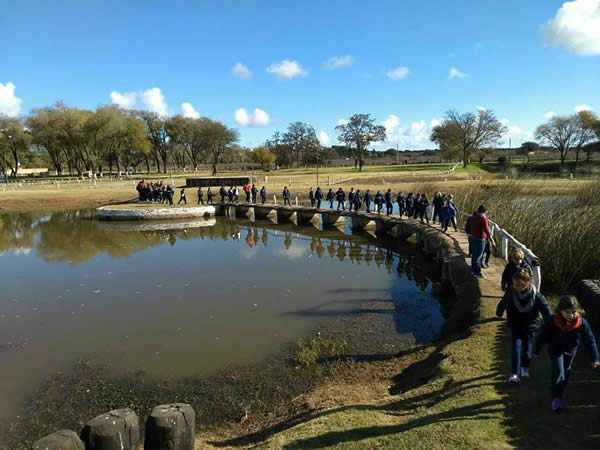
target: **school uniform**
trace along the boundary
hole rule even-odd
[[[355,211],[359,211],[361,209],[362,203],[362,199],[360,193],[356,192],[354,196],[354,207]]]
[[[370,193],[368,191],[365,195],[364,199],[366,207],[366,212],[369,213],[371,204],[373,201],[373,199]]]
[[[353,211],[352,210],[354,204],[354,200],[355,194],[353,191],[350,191],[348,195],[349,205],[349,211]]]
[[[545,297],[532,286],[530,290],[525,293],[521,293],[512,288],[508,289],[498,304],[496,313],[498,317],[502,317],[505,310],[507,315],[507,323],[511,330],[512,350],[512,373],[520,376],[520,368],[529,368],[532,357],[534,338],[539,326],[539,315],[541,314],[544,321],[549,321],[552,314]]]
[[[213,194],[210,188],[209,188],[207,192],[207,204],[213,204]]]
[[[433,212],[432,223],[434,223],[435,225],[436,217],[439,221],[443,226],[443,219],[441,215],[442,210],[443,206],[443,197],[441,196],[434,196],[433,201],[432,199],[433,208]]]
[[[254,185],[251,189],[251,200],[253,204],[256,204],[257,196],[258,191]]]
[[[203,192],[200,188],[198,191],[198,199],[197,204],[203,204],[204,206],[203,193]]]
[[[227,194],[226,190],[222,187],[221,189],[220,187],[219,193],[221,197],[221,203],[224,203],[225,201],[225,197]]]
[[[326,196],[326,198],[330,203],[330,208],[333,209],[334,195],[333,191],[329,190]]]
[[[515,264],[512,260],[506,265],[502,275],[501,282],[501,287],[504,292],[511,284],[513,276],[518,272],[523,269],[527,270],[533,276],[533,271],[530,265],[524,260],[521,264]]]
[[[284,206],[286,205],[291,206],[290,199],[290,194],[291,196],[289,189],[284,189],[283,193],[284,205]]]
[[[454,219],[455,219],[457,212],[454,206],[450,202],[446,206],[442,207],[440,212],[439,217],[442,223],[442,231],[445,232],[447,231],[449,223],[453,220],[455,231],[457,230],[456,223]]]
[[[260,191],[261,202],[263,205],[266,201],[267,195],[266,190],[263,186]]]
[[[428,218],[427,210],[429,205],[429,201],[425,198],[421,198],[420,202],[419,215],[421,222],[423,222],[423,218],[425,217],[427,223],[429,223],[429,216]]]
[[[405,197],[400,194],[399,194],[397,198],[397,202],[399,211],[399,216],[402,217],[403,213],[404,213],[406,204],[406,200]]]
[[[377,209],[377,213],[380,214],[383,206],[383,200],[384,202],[383,194],[382,196],[381,192],[377,192],[376,196],[375,197],[375,204]]]
[[[386,209],[387,215],[390,215],[392,213],[393,207],[393,201],[391,192],[386,192],[384,196],[385,203],[386,205]]]
[[[180,198],[178,202],[179,205],[183,200],[184,204],[187,204],[186,195],[184,190],[182,189],[180,192]]]
[[[319,209],[321,207],[321,203],[323,196],[322,190],[319,187],[315,193],[315,200],[317,204],[316,207]]]
[[[311,205],[311,207],[314,207],[315,205],[315,200],[314,191],[311,189],[309,192],[309,198]]]
[[[577,351],[582,340],[586,346],[592,362],[600,362],[600,357],[595,338],[587,321],[580,316],[570,322],[566,321],[558,311],[545,322],[535,346],[535,354],[539,354],[546,343],[551,364],[551,379],[550,392],[553,399],[564,401],[564,393]]]
[[[343,190],[338,190],[336,193],[336,199],[338,203],[337,205],[337,209],[339,210],[341,205],[341,207],[344,211],[345,209],[345,194]]]
[[[411,218],[414,212],[414,197],[410,195],[406,197],[406,207],[407,217]]]

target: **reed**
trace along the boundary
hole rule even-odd
[[[571,195],[567,196],[546,192],[542,195],[530,188],[527,183],[515,181],[507,183],[487,185],[476,182],[459,186],[453,191],[457,205],[460,211],[471,213],[482,203],[488,210],[488,217],[514,236],[538,256],[542,269],[542,287],[553,292],[563,292],[573,287],[574,283],[581,279],[600,277],[600,181],[584,184]],[[435,190],[431,185],[415,186],[415,191],[431,192]]]

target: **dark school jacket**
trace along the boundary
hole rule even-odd
[[[533,276],[533,271],[530,265],[525,261],[518,265],[511,261],[505,266],[502,276],[501,283],[502,290],[506,290],[511,284],[513,276],[521,269],[525,269]]]
[[[514,298],[515,294],[513,288],[508,289],[498,304],[496,313],[498,317],[502,317],[505,310],[507,314],[507,322],[509,327],[514,330],[522,332],[528,332],[533,331],[537,328],[539,323],[538,318],[541,313],[545,323],[550,320],[552,313],[544,296],[533,287],[525,299]],[[524,312],[520,312],[515,302],[519,302],[521,308],[525,307],[532,302],[531,308]]]
[[[391,204],[393,202],[392,195],[391,193],[387,192],[386,192],[384,196],[385,202]]]
[[[364,200],[366,203],[370,203],[374,200],[373,199],[370,193],[365,193]]]
[[[375,203],[378,204],[382,204],[383,202],[383,195],[381,193],[377,193],[375,197]]]
[[[587,321],[582,317],[580,326],[574,330],[566,332],[560,329],[554,322],[553,317],[550,317],[544,324],[534,346],[534,353],[539,354],[545,344],[548,344],[548,350],[551,356],[558,356],[564,353],[574,353],[577,349],[583,339],[591,358],[593,362],[600,362],[600,357],[595,338],[591,329]]]

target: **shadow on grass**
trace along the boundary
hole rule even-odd
[[[545,348],[543,353],[531,362],[531,379],[526,379],[517,385],[509,385],[505,380],[497,385],[497,390],[506,406],[505,415],[505,424],[508,429],[509,443],[517,448],[540,449],[600,449],[600,377],[590,367],[590,360],[584,348],[579,350],[566,392],[567,399],[566,408],[560,413],[551,412],[551,400],[549,391],[550,373],[550,362]],[[506,325],[498,328],[495,345],[496,363],[494,369],[508,376],[511,364],[510,331]]]

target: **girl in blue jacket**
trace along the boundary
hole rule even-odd
[[[551,366],[551,382],[550,389],[552,401],[551,406],[552,410],[559,411],[564,407],[564,393],[573,364],[577,350],[582,340],[584,341],[591,357],[593,368],[600,368],[600,359],[595,339],[590,327],[586,320],[582,317],[583,313],[576,298],[572,296],[564,296],[559,299],[558,306],[553,316],[545,324],[536,343],[535,354],[539,354],[543,346],[547,343]]]
[[[447,233],[449,223],[456,217],[457,213],[456,209],[452,203],[445,200],[444,199],[441,209],[440,213],[442,225],[442,232]],[[456,221],[454,219],[453,223],[455,231],[457,231]]]
[[[539,326],[539,315],[541,314],[545,322],[549,321],[552,313],[544,296],[533,287],[531,274],[525,270],[520,270],[513,276],[511,288],[507,290],[498,304],[496,314],[501,318],[505,310],[507,314],[507,323],[511,330],[512,348],[512,372],[508,379],[509,383],[518,383],[521,378],[529,377],[529,366],[532,358],[534,339]]]

